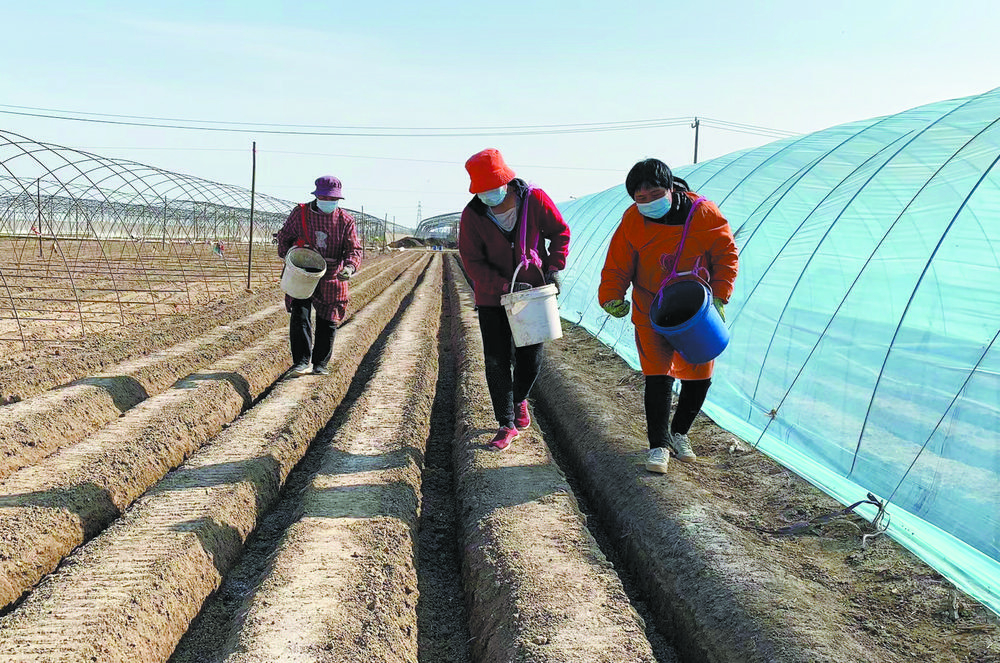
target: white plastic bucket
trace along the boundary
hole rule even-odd
[[[551,284],[513,292],[520,264],[514,273],[511,285],[512,293],[501,295],[501,303],[505,309],[511,330],[515,346],[520,347],[537,344],[549,340],[561,338],[562,332],[557,300],[557,287]]]
[[[326,272],[327,265],[324,257],[314,250],[306,247],[292,247],[285,255],[285,266],[281,277],[280,286],[282,291],[294,299],[309,299],[313,294],[317,285]]]

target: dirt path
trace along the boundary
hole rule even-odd
[[[861,548],[863,520],[839,517],[794,538],[770,534],[789,522],[835,511],[840,506],[700,417],[692,434],[702,461],[692,467],[674,462],[663,477],[643,471],[641,378],[575,327],[549,346],[533,406],[537,421],[502,454],[485,446],[495,429],[484,380],[478,330],[469,292],[451,255],[408,251],[367,266],[352,285],[350,317],[337,334],[332,375],[282,379],[289,362],[284,315],[271,295],[200,312],[172,328],[163,321],[66,355],[11,358],[0,380],[34,364],[38,375],[12,384],[30,397],[0,408],[0,433],[8,470],[0,476],[0,651],[3,661],[213,662],[296,661],[748,661],[1000,661],[994,618],[884,536]],[[581,514],[575,489],[593,511]],[[609,558],[631,579],[624,586]]]

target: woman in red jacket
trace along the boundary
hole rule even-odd
[[[675,350],[666,338],[655,331],[649,317],[650,306],[668,271],[662,258],[676,255],[686,221],[690,215],[689,231],[680,256],[676,256],[677,272],[697,272],[706,277],[712,290],[714,304],[724,318],[724,307],[732,293],[738,267],[737,249],[728,223],[715,204],[688,190],[686,183],[674,177],[666,164],[657,159],[647,159],[634,165],[626,177],[626,190],[635,203],[626,210],[610,242],[598,292],[598,301],[611,316],[624,317],[631,306],[623,299],[629,286],[633,287],[632,299],[634,304],[632,319],[641,369],[645,377],[644,401],[650,450],[646,464],[648,471],[666,472],[670,447],[681,461],[693,462],[697,458],[686,435],[687,428],[674,435],[668,427],[673,379],[670,374]],[[699,409],[709,383],[703,382],[688,394],[697,397]],[[692,400],[684,398],[685,411],[690,410]]]
[[[460,222],[458,247],[465,270],[473,285],[484,349],[486,378],[499,431],[490,443],[499,449],[506,449],[521,429],[530,426],[527,398],[539,372],[541,344],[515,348],[507,317],[499,298],[509,289],[516,268],[521,265],[517,282],[538,286],[547,282],[559,285],[558,272],[566,267],[570,230],[552,200],[540,189],[530,186],[506,165],[499,150],[486,149],[470,157],[465,165],[470,177],[470,193],[476,194],[463,210]]]
[[[299,241],[319,252],[326,260],[327,270],[310,299],[299,300],[285,295],[286,310],[291,313],[289,332],[293,366],[288,373],[294,377],[309,372],[311,362],[313,374],[325,375],[329,373],[327,365],[331,356],[337,326],[344,316],[349,299],[348,281],[361,265],[362,247],[357,234],[354,218],[338,206],[343,197],[340,179],[327,175],[315,180],[314,201],[297,206],[292,210],[283,226],[276,234],[279,257],[284,258],[289,249]],[[314,307],[316,312],[315,344],[312,343],[311,312]]]

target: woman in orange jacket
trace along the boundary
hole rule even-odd
[[[669,426],[671,394],[674,380],[670,370],[676,354],[670,342],[653,328],[649,316],[650,307],[669,270],[673,255],[678,273],[690,272],[706,276],[713,294],[713,303],[724,319],[724,304],[729,301],[738,269],[737,249],[728,223],[716,205],[691,192],[684,181],[673,176],[668,166],[658,159],[646,159],[635,164],[626,177],[626,190],[635,203],[626,210],[610,242],[598,292],[598,300],[606,312],[615,317],[624,317],[631,308],[640,365],[645,378],[644,403],[650,449],[646,464],[648,471],[666,472],[671,448],[681,461],[692,462],[697,458],[686,435],[691,422],[690,410],[696,402],[695,414],[704,400],[712,371],[711,363],[697,365],[694,374],[700,384],[688,393],[694,399],[680,397],[674,426]],[[680,255],[676,256],[686,221],[690,227]],[[630,285],[632,290],[632,307],[623,298]]]

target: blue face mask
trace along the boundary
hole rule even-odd
[[[669,192],[665,196],[647,203],[636,203],[638,211],[645,217],[653,219],[659,219],[666,215],[670,209],[672,200]]]
[[[480,193],[476,194],[483,203],[488,206],[491,207],[498,205],[505,199],[507,192],[507,185],[505,184],[498,188]]]
[[[316,204],[319,210],[325,214],[329,214],[333,212],[338,206],[339,200],[321,200],[317,199]]]

